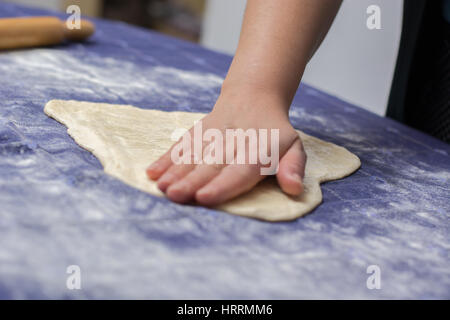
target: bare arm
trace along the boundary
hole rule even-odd
[[[248,0],[238,47],[237,51],[223,86],[225,90],[233,90],[237,87],[245,88],[245,90],[259,90],[280,95],[290,103],[297,89],[307,63],[323,40],[341,4],[342,0]]]

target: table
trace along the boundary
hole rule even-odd
[[[0,298],[182,298],[219,299],[382,298],[450,298],[450,146],[387,118],[383,118],[303,84],[294,100],[291,113],[292,124],[307,133],[343,146],[359,156],[362,162],[362,168],[347,179],[323,184],[324,203],[307,216],[292,222],[270,223],[235,216],[205,208],[179,205],[138,191],[103,173],[101,165],[93,155],[79,147],[66,133],[66,128],[43,113],[44,104],[51,99],[71,99],[119,104],[130,104],[143,108],[209,112],[217,96],[232,57],[207,50],[197,45],[117,22],[95,20],[97,32],[88,43],[0,53]],[[1,3],[0,17],[53,14],[65,18],[63,14]],[[67,268],[72,265],[79,266],[81,271],[81,290],[69,290],[66,284],[68,277]],[[367,289],[368,266],[379,266],[382,289]]]

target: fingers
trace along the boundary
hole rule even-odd
[[[186,164],[174,164],[171,157],[173,147],[150,166],[146,171],[149,178],[157,181],[159,189],[166,193],[167,197],[175,202],[184,203],[194,199],[202,205],[213,206],[224,202],[250,190],[265,177],[261,173],[259,165],[234,164],[230,165]],[[278,165],[277,180],[282,190],[287,194],[296,196],[302,193],[304,189],[303,182],[306,161],[306,157],[301,140],[297,138],[281,158]]]
[[[169,186],[166,193],[169,199],[176,202],[183,203],[187,202],[194,199],[195,194],[199,189],[205,185],[221,172],[223,165],[211,165],[201,164],[191,171],[182,179]]]
[[[198,203],[208,206],[212,206],[224,202],[241,194],[249,190],[265,177],[260,174],[260,167],[256,165],[246,165],[232,164],[234,165],[229,165],[223,168],[219,174],[203,187],[195,193],[195,198]]]
[[[171,148],[162,156],[156,161],[151,164],[146,170],[146,171],[148,178],[155,181],[160,178],[165,171],[172,165],[171,154],[172,148]]]
[[[303,146],[300,139],[296,139],[288,150],[280,160],[279,167],[277,175],[277,179],[280,186],[283,191],[288,194],[293,196],[300,195],[303,191],[303,181],[305,169],[306,161],[306,154],[304,151]]]
[[[157,183],[158,187],[162,192],[166,192],[166,191],[169,186],[183,178],[191,171],[195,168],[195,164],[180,164],[178,165],[173,165],[164,173],[162,175],[158,180]]]

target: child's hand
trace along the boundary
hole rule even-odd
[[[217,101],[213,111],[202,119],[202,129],[204,134],[207,129],[214,128],[221,131],[224,143],[223,152],[223,164],[173,164],[171,149],[147,169],[147,174],[150,179],[157,180],[158,186],[172,201],[184,203],[195,199],[200,204],[210,206],[217,205],[248,191],[267,176],[261,174],[261,168],[270,167],[270,164],[263,164],[256,149],[260,147],[260,144],[249,146],[248,139],[245,145],[245,164],[227,164],[226,157],[226,129],[253,129],[259,138],[260,133],[259,129],[267,129],[268,145],[264,153],[280,164],[276,174],[279,185],[284,192],[291,195],[299,195],[303,190],[302,178],[303,179],[306,160],[306,156],[300,139],[297,133],[291,125],[288,118],[288,107],[284,106],[280,99],[264,94],[253,95],[227,96],[222,94]],[[270,136],[271,129],[279,129],[279,141],[270,141]],[[255,152],[258,156],[256,164],[249,163],[249,152]],[[278,142],[278,159],[273,159],[273,147]],[[194,137],[193,128],[188,132]],[[243,150],[236,151],[237,144],[235,140],[235,153]]]

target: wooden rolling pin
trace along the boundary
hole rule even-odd
[[[80,29],[69,29],[66,25],[66,23],[55,17],[23,17],[19,18],[4,18],[0,19],[0,50],[21,48],[54,45],[61,43],[66,40],[73,41],[82,41],[86,39],[94,33],[95,29],[94,25],[90,22],[85,20],[81,20]]]

